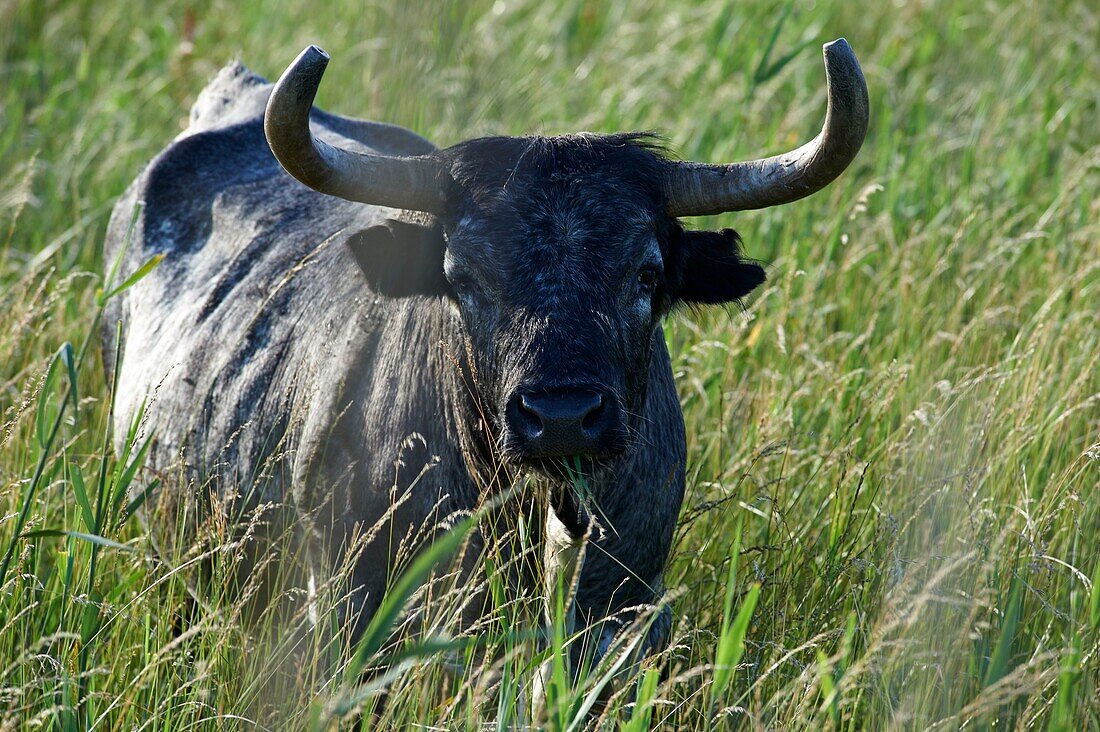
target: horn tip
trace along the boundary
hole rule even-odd
[[[301,52],[296,60],[295,65],[299,63],[304,62],[311,64],[327,64],[330,60],[330,55],[320,47],[314,44],[310,44]]]
[[[853,55],[853,52],[846,38],[842,37],[823,45],[823,51],[826,56],[849,55]]]
[[[823,45],[823,52],[827,73],[833,80],[850,79],[857,84],[862,84],[862,71],[858,60],[853,50],[844,37]]]

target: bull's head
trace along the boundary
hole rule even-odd
[[[721,165],[669,161],[649,135],[481,138],[422,156],[389,156],[338,149],[312,136],[308,115],[329,56],[312,45],[297,58],[273,88],[264,124],[271,150],[289,173],[317,191],[356,201],[428,213],[421,224],[395,220],[352,237],[353,250],[374,288],[391,295],[433,294],[448,298],[460,315],[479,401],[488,408],[504,456],[537,467],[564,456],[610,457],[625,450],[645,400],[651,353],[661,317],[678,304],[728,303],[747,294],[764,280],[763,268],[742,258],[735,232],[686,231],[677,217],[761,208],[798,200],[824,187],[843,171],[860,148],[867,128],[867,93],[860,66],[843,38],[824,47],[829,101],[824,127],[815,140],[783,156]]]

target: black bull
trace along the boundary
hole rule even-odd
[[[237,510],[265,501],[289,504],[311,519],[298,528],[324,571],[354,533],[385,519],[395,496],[404,496],[379,540],[369,543],[354,568],[351,610],[363,621],[377,608],[393,560],[391,537],[478,507],[487,493],[529,475],[550,499],[545,519],[547,573],[560,573],[588,540],[573,606],[587,624],[655,604],[662,593],[662,576],[684,490],[685,434],[660,320],[676,305],[733,302],[764,280],[762,268],[741,258],[736,233],[686,231],[676,217],[772,206],[811,194],[839,175],[860,148],[867,124],[866,88],[854,56],[843,39],[825,47],[830,105],[822,134],[807,146],[775,158],[725,165],[671,162],[647,135],[484,138],[441,150],[405,129],[310,110],[328,56],[309,47],[274,87],[238,64],[223,69],[194,104],[188,129],[155,159],[118,202],[109,229],[106,259],[132,270],[156,252],[166,255],[162,265],[111,307],[105,351],[114,354],[114,322],[123,323],[114,432],[119,441],[144,401],[155,436],[148,459],[154,467],[184,466],[156,495],[154,538],[178,523],[189,496],[212,491]],[[591,490],[590,503],[579,502],[563,470],[566,463],[581,469]],[[652,625],[651,645],[668,633],[667,611]]]

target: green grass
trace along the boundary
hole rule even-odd
[[[523,627],[528,613],[490,561],[486,573],[498,607],[473,641],[445,634],[454,597],[445,587],[410,622],[433,633],[347,661],[337,629],[293,617],[246,630],[228,593],[193,607],[182,580],[204,551],[223,585],[243,549],[213,525],[172,564],[159,560],[123,500],[134,473],[104,445],[112,391],[104,379],[95,324],[104,232],[112,201],[182,126],[191,101],[218,67],[234,56],[272,78],[310,41],[334,56],[318,104],[332,110],[406,125],[443,145],[481,134],[656,129],[685,157],[719,161],[785,150],[815,134],[825,106],[819,43],[846,35],[864,65],[873,103],[869,138],[852,168],[825,192],[787,207],[699,221],[700,225],[738,227],[750,255],[768,263],[769,281],[743,310],[677,314],[666,324],[688,429],[688,494],[666,580],[676,613],[675,642],[638,676],[637,703],[620,693],[598,714],[584,717],[610,672],[596,668],[580,688],[558,688],[552,726],[722,728],[1100,728],[1100,385],[1100,9],[1086,1],[1018,2],[802,3],[504,0],[391,11],[392,3],[187,0],[78,3],[49,0],[0,0],[0,550],[12,556],[0,592],[0,729],[219,729],[332,727],[338,720],[380,728],[504,727],[527,720],[525,684],[545,656]],[[386,659],[392,670],[360,687],[358,671]]]

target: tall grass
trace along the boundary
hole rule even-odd
[[[675,314],[666,325],[688,428],[688,494],[666,580],[676,617],[673,643],[622,683],[636,632],[576,686],[563,682],[543,721],[556,728],[936,728],[987,727],[1100,728],[1100,508],[1100,53],[1100,12],[1090,2],[1035,2],[787,3],[498,0],[392,10],[393,3],[187,0],[82,3],[47,0],[0,1],[0,530],[0,551],[8,554],[0,588],[0,728],[122,729],[325,728],[344,722],[382,728],[506,727],[532,721],[527,691],[534,671],[555,653],[532,632],[538,621],[500,557],[488,557],[474,577],[493,597],[493,612],[472,630],[460,622],[463,588],[445,571],[428,590],[395,581],[419,610],[389,617],[410,632],[354,654],[329,609],[339,604],[340,582],[316,590],[317,624],[299,610],[246,626],[239,598],[215,591],[197,603],[185,585],[201,561],[213,566],[213,582],[228,582],[247,547],[214,527],[163,561],[127,509],[143,446],[117,457],[105,441],[113,391],[100,366],[97,290],[105,292],[101,243],[111,204],[145,163],[182,127],[189,104],[218,66],[235,56],[271,78],[309,41],[334,55],[319,104],[334,111],[404,124],[444,145],[480,134],[658,129],[683,156],[718,161],[783,150],[815,134],[825,103],[819,43],[844,34],[862,60],[873,99],[870,136],[853,168],[825,192],[788,207],[698,221],[739,228],[749,254],[768,263],[769,282],[742,310]],[[568,632],[559,615],[550,625],[563,643]]]

